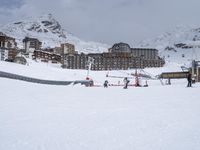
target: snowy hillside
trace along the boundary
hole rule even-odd
[[[51,47],[60,46],[60,43],[68,42],[74,44],[75,44],[76,48],[79,52],[86,52],[84,53],[93,52],[99,52],[106,51],[109,47],[108,45],[94,42],[88,42],[81,40],[78,38],[66,32],[61,26],[58,21],[55,20],[51,14],[47,14],[49,15],[44,15],[40,17],[36,18],[30,18],[26,20],[16,21],[16,22],[1,26],[0,31],[8,35],[16,38],[19,47],[22,48],[23,44],[22,43],[23,38],[26,36],[37,38],[41,41],[43,42],[43,47]]]
[[[169,61],[180,63],[186,63],[191,62],[192,59],[200,59],[200,28],[196,28],[181,26],[179,26],[172,30],[161,35],[154,39],[145,40],[140,43],[140,47],[153,47],[157,48],[160,52],[160,54],[163,58],[164,56],[166,60]]]

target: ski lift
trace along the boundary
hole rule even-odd
[[[88,57],[87,65],[88,69],[87,67],[87,73],[86,80],[90,80],[89,73],[93,64],[94,64],[94,58],[90,57]]]
[[[146,78],[150,79],[151,77],[145,73],[141,74],[143,73],[138,73],[138,68],[137,70],[136,68],[135,73],[130,73],[119,71],[118,72],[124,73],[128,75],[128,76],[132,76],[133,77],[121,76],[115,76],[109,75],[109,71],[106,75],[106,77],[115,78],[134,78],[135,80],[133,81],[135,81],[132,85],[136,87],[141,87],[140,77],[141,78]],[[147,85],[147,81],[146,82],[146,86],[145,84],[146,88],[148,84]]]

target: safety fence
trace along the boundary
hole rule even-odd
[[[79,84],[87,86],[90,86],[91,85],[91,81],[87,80],[83,80],[69,81],[62,81],[50,80],[46,80],[40,79],[29,77],[24,76],[11,73],[0,71],[0,77],[5,78],[19,80],[29,82],[41,84],[57,85],[66,85],[75,84]]]

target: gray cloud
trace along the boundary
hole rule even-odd
[[[200,9],[198,8],[200,5],[200,0],[194,0],[187,1],[179,0],[111,0],[67,0],[24,0],[23,3],[18,0],[2,0],[5,1],[3,5],[3,10],[0,6],[0,12],[7,12],[0,15],[0,19],[5,20],[2,22],[6,23],[6,21],[16,18],[23,18],[26,16],[37,16],[46,13],[52,13],[59,21],[65,29],[84,39],[108,43],[110,44],[121,41],[127,42],[134,46],[136,42],[146,38],[150,38],[160,34],[165,31],[178,25],[189,25],[196,26],[200,25],[200,21],[198,18],[198,14],[200,14]],[[10,4],[17,7],[14,9],[9,9],[12,7],[6,7]]]
[[[23,3],[23,0],[1,0],[0,3],[0,8],[9,8],[7,9],[13,8],[17,8],[15,7],[19,8]]]

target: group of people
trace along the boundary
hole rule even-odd
[[[124,83],[124,87],[122,88],[127,89],[128,87],[128,85],[130,81],[129,81],[127,77],[125,77],[123,81]],[[103,85],[105,87],[103,88],[108,88],[109,83],[106,79]]]
[[[187,76],[187,80],[188,82],[187,87],[192,87],[192,75],[190,72]],[[124,83],[124,87],[122,88],[127,89],[128,87],[128,85],[130,81],[129,81],[127,77],[125,77],[123,81]],[[103,85],[105,87],[103,88],[108,88],[109,83],[106,79]],[[148,87],[147,81],[145,87]]]

